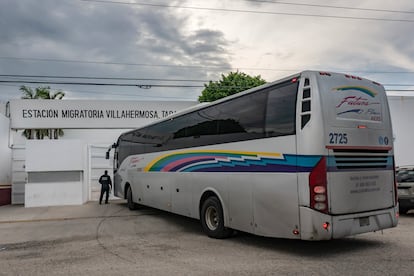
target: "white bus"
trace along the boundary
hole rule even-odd
[[[262,236],[309,240],[327,240],[394,227],[398,224],[398,207],[394,169],[392,130],[387,100],[383,86],[370,80],[344,74],[309,71],[304,72],[233,95],[200,107],[190,109],[144,127],[122,134],[114,146],[114,187],[115,195],[126,198],[130,209],[143,205],[198,219],[207,235],[216,238],[227,238],[235,230],[247,232]]]

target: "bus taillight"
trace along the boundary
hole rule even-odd
[[[310,200],[310,206],[311,208],[324,213],[328,213],[328,207],[327,184],[327,177],[326,158],[322,157],[318,164],[314,167],[309,176]]]

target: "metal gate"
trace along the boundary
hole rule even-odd
[[[100,176],[107,170],[110,176],[113,181],[113,170],[112,166],[113,154],[112,150],[109,160],[105,159],[106,152],[108,149],[108,145],[88,145],[88,167],[89,195],[88,199],[92,201],[98,201],[99,199],[101,186],[98,182]],[[112,190],[109,197],[113,199],[113,194]]]
[[[13,146],[12,151],[12,187],[11,204],[24,204],[25,198],[25,185],[27,181],[27,174],[25,170],[25,154],[26,150],[24,145],[19,145],[17,146]]]

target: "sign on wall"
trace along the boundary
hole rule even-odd
[[[135,128],[144,124],[160,119],[184,109],[195,105],[198,102],[190,101],[104,101],[81,100],[29,100],[14,100],[10,101],[10,109],[11,129],[24,129],[49,128],[72,129],[93,128],[101,129],[110,128]]]

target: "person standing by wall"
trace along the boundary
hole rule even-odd
[[[106,193],[106,197],[105,204],[108,204],[109,192],[111,188],[112,190],[112,182],[107,170],[105,170],[104,174],[99,178],[99,182],[101,185],[101,191],[100,195],[99,204],[102,204],[102,201],[104,193]]]

